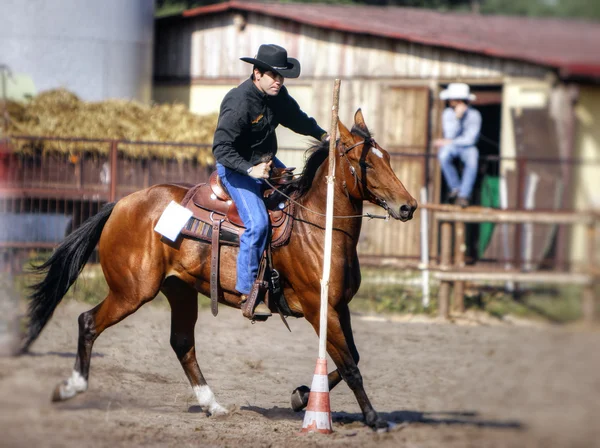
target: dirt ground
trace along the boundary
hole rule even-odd
[[[182,447],[495,447],[600,447],[600,355],[600,331],[515,325],[463,325],[429,322],[400,322],[384,318],[354,315],[353,324],[365,386],[375,408],[392,425],[388,433],[377,433],[364,426],[356,399],[344,383],[330,393],[334,434],[300,434],[304,413],[294,413],[289,407],[290,393],[297,386],[311,383],[318,351],[318,339],[305,320],[290,319],[291,335],[275,315],[268,323],[252,325],[238,311],[221,307],[218,318],[213,318],[209,311],[201,311],[196,329],[198,359],[205,376],[220,403],[232,411],[225,417],[207,417],[200,408],[169,343],[169,309],[148,305],[102,335],[94,346],[89,391],[61,404],[50,403],[53,386],[70,375],[76,350],[77,315],[90,306],[70,301],[60,305],[50,323],[33,347],[31,355],[17,358],[0,358],[0,447],[113,447],[117,446]]]

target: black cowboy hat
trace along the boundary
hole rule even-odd
[[[264,44],[259,47],[258,53],[254,58],[244,57],[239,59],[245,62],[251,63],[258,67],[267,71],[269,70],[280,74],[285,78],[297,78],[300,74],[300,62],[296,59],[287,57],[287,51],[282,47],[272,44]]]

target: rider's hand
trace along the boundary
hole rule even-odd
[[[468,106],[463,102],[459,102],[454,109],[456,116],[459,119],[461,119],[464,115],[468,108]]]
[[[258,179],[265,178],[263,179],[269,178],[272,163],[272,159],[271,161],[264,163],[260,163],[252,167],[252,169],[248,175],[252,177]]]
[[[453,142],[449,139],[445,139],[441,138],[442,139],[435,139],[433,142],[433,146],[437,148],[440,147],[445,146]]]

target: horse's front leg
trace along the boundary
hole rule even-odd
[[[367,425],[374,429],[387,428],[387,422],[379,417],[372,405],[364,389],[362,377],[357,364],[359,356],[354,343],[351,327],[350,313],[346,304],[338,306],[339,311],[331,307],[328,308],[327,350],[338,369],[339,373],[353,392],[362,411]],[[319,335],[320,316],[316,314],[307,318],[313,326]],[[331,372],[330,379],[335,379],[335,372]]]

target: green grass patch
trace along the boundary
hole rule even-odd
[[[363,268],[361,272],[362,276],[361,287],[355,296],[351,304],[352,311],[383,313],[422,314],[435,315],[438,309],[437,304],[438,284],[430,281],[430,302],[428,307],[423,307],[423,297],[421,283],[421,273],[413,271],[401,271],[389,269],[373,268]]]
[[[521,285],[522,291],[518,296],[502,291],[502,285],[467,285],[464,302],[466,309],[474,309],[482,311],[499,318],[510,315],[527,319],[536,319],[556,323],[566,323],[575,321],[581,318],[581,306],[582,288],[578,286]],[[354,312],[388,314],[421,314],[437,317],[439,282],[430,280],[430,305],[424,308],[420,271],[364,267],[362,271],[362,282],[361,287],[351,303],[351,308]],[[101,302],[109,292],[100,264],[88,264],[84,269],[78,279],[65,296],[64,300],[75,300],[95,305]],[[13,288],[17,296],[24,300],[30,293],[29,286],[42,280],[42,277],[31,272],[31,263],[40,264],[50,256],[49,252],[31,253],[24,267],[24,273],[13,278]],[[151,302],[152,306],[169,307],[166,297],[161,293]],[[210,299],[199,294],[198,299],[199,309],[206,309],[210,307]]]
[[[504,291],[502,285],[477,285],[467,286],[464,299],[465,308],[483,311],[500,319],[509,315],[527,319],[541,320],[560,324],[576,321],[582,317],[581,302],[583,291],[581,286],[529,285],[521,284],[521,293],[515,294]],[[351,303],[352,310],[362,312],[416,314],[437,315],[439,283],[435,281],[430,281],[430,303],[427,308],[422,305],[421,271],[404,271],[375,268],[362,268],[362,286]],[[600,294],[600,288],[595,294]]]

